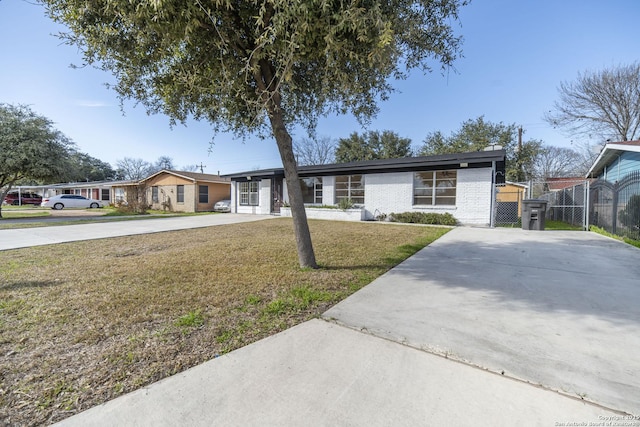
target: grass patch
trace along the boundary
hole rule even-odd
[[[570,224],[562,221],[552,220],[545,220],[545,230],[555,230],[578,231],[582,231],[584,227]]]
[[[315,317],[448,231],[444,228],[408,226],[391,224],[309,221],[319,269],[301,269],[298,263],[291,219],[281,218],[266,221],[28,248],[0,252],[0,308],[0,418],[10,425],[39,425],[52,423],[84,410]]]
[[[640,248],[640,240],[637,240],[626,237],[613,234],[599,227],[591,225],[590,227],[590,231],[609,237],[623,242],[635,247]]]
[[[188,328],[196,328],[204,325],[205,322],[204,317],[200,311],[201,310],[195,310],[188,313],[180,317],[176,322],[176,326]]]
[[[576,226],[565,222],[554,220],[545,220],[545,230],[556,230],[577,231],[581,231],[584,229],[580,226]],[[495,227],[508,228],[522,228],[521,218],[519,218],[517,223],[497,223]]]
[[[50,212],[41,210],[17,211],[10,211],[12,210],[6,211],[4,207],[2,210],[2,218],[7,219],[35,218],[36,217],[45,217],[50,216]]]

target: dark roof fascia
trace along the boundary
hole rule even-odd
[[[458,153],[430,156],[386,159],[335,164],[312,166],[303,166],[299,168],[300,175],[310,176],[314,174],[327,175],[332,175],[342,173],[352,173],[357,172],[361,173],[394,172],[450,168],[453,166],[465,163],[470,167],[490,167],[493,161],[500,162],[505,160],[505,150],[496,150],[494,151],[486,151],[462,153]]]
[[[506,155],[504,150],[496,150],[492,151],[486,151],[462,153],[458,153],[430,156],[375,160],[323,165],[302,166],[297,169],[301,177],[322,176],[327,176],[358,173],[358,174],[404,172],[410,171],[475,168],[482,168],[491,167],[494,161],[498,170],[504,172]],[[249,176],[253,179],[259,179],[284,176],[283,168],[245,172],[233,174],[222,175],[236,181],[247,181]]]
[[[276,178],[280,178],[284,177],[284,168],[272,168],[274,169],[269,169],[249,171],[230,174],[221,175],[221,177],[230,179],[233,181],[243,182],[244,181],[265,179]]]

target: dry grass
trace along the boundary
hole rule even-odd
[[[445,233],[446,229],[373,223],[311,222],[312,237],[321,270],[303,270],[298,267],[291,222],[287,218],[260,222],[48,246],[0,252],[0,419],[11,425],[38,425],[54,422],[282,330],[318,315],[419,249]]]

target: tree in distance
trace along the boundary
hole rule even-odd
[[[28,107],[23,105],[0,104],[0,219],[2,215],[1,203],[12,187],[22,181],[41,182],[47,180],[58,180],[63,178],[67,172],[70,165],[68,158],[73,146],[72,142],[63,134],[53,127],[53,122],[45,117],[37,114]]]
[[[521,145],[518,144],[518,127],[514,124],[494,123],[484,120],[484,115],[480,117],[463,122],[460,129],[454,132],[448,137],[444,136],[440,131],[431,132],[425,139],[419,151],[420,156],[466,152],[481,151],[490,146],[502,146],[506,152],[506,180],[521,182],[534,178],[534,163],[543,142],[535,140],[523,141]]]
[[[408,138],[402,138],[397,133],[387,130],[381,132],[377,131],[369,131],[361,135],[355,132],[348,137],[339,139],[338,146],[335,152],[336,161],[340,163],[371,160],[408,157],[412,157],[411,140]]]
[[[118,78],[114,88],[122,99],[136,99],[151,113],[164,113],[174,121],[185,122],[189,117],[211,121],[215,131],[230,131],[241,137],[249,133],[274,137],[282,160],[292,213],[300,267],[317,267],[307,222],[290,130],[296,124],[312,132],[320,115],[352,113],[363,122],[377,114],[377,101],[387,99],[392,90],[391,78],[404,78],[410,69],[431,70],[432,61],[449,68],[460,53],[461,38],[454,34],[451,25],[458,20],[458,11],[467,0],[441,0],[437,2],[402,0],[355,2],[304,0],[235,1],[220,0],[132,2],[128,0],[44,0],[49,16],[70,28],[65,41],[81,48],[86,62],[113,73]]]
[[[293,143],[294,150],[298,166],[299,165],[320,165],[334,163],[334,154],[336,146],[334,140],[329,137],[325,136],[324,137],[308,138],[304,138]]]
[[[558,88],[559,100],[555,102],[553,110],[544,115],[544,119],[552,125],[565,129],[571,136],[578,135],[586,136],[590,139],[621,141],[635,140],[640,138],[640,61],[632,64],[594,72],[579,73],[575,82],[562,82]]]
[[[102,181],[117,179],[117,172],[113,169],[109,163],[104,162],[85,153],[74,151],[69,156],[70,167],[65,177],[65,181],[73,182],[86,181]]]
[[[539,150],[534,162],[534,176],[537,181],[546,181],[550,178],[565,177],[569,177],[577,175],[584,176],[587,172],[590,165],[585,168],[585,164],[582,161],[582,156],[576,151],[570,148],[553,146],[546,145],[542,145]]]

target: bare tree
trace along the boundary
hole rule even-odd
[[[545,181],[549,178],[565,177],[575,175],[584,175],[587,171],[580,170],[581,166],[581,155],[573,149],[554,146],[542,146],[539,150],[534,163],[534,172],[536,179]]]
[[[117,169],[120,176],[124,179],[137,181],[147,177],[153,169],[153,165],[143,159],[137,158],[130,158],[126,157],[123,159],[117,161]]]
[[[630,65],[622,66],[612,69],[607,69],[597,72],[587,72],[578,75],[578,79],[574,83],[562,82],[558,90],[560,98],[554,105],[555,110],[545,114],[544,119],[551,124],[565,129],[572,134],[587,135],[591,138],[610,139],[622,141],[634,140],[640,137],[640,63],[636,62]]]
[[[190,165],[185,165],[179,168],[178,170],[188,172],[197,172],[200,170],[200,166],[199,166],[195,164],[188,164]]]
[[[304,139],[294,142],[294,150],[298,165],[320,165],[333,163],[335,158],[334,153],[336,148],[336,144],[334,140],[326,136],[309,139]]]
[[[162,170],[172,170],[176,168],[175,166],[172,158],[168,156],[160,156],[154,164],[154,169],[156,169],[156,172]]]

